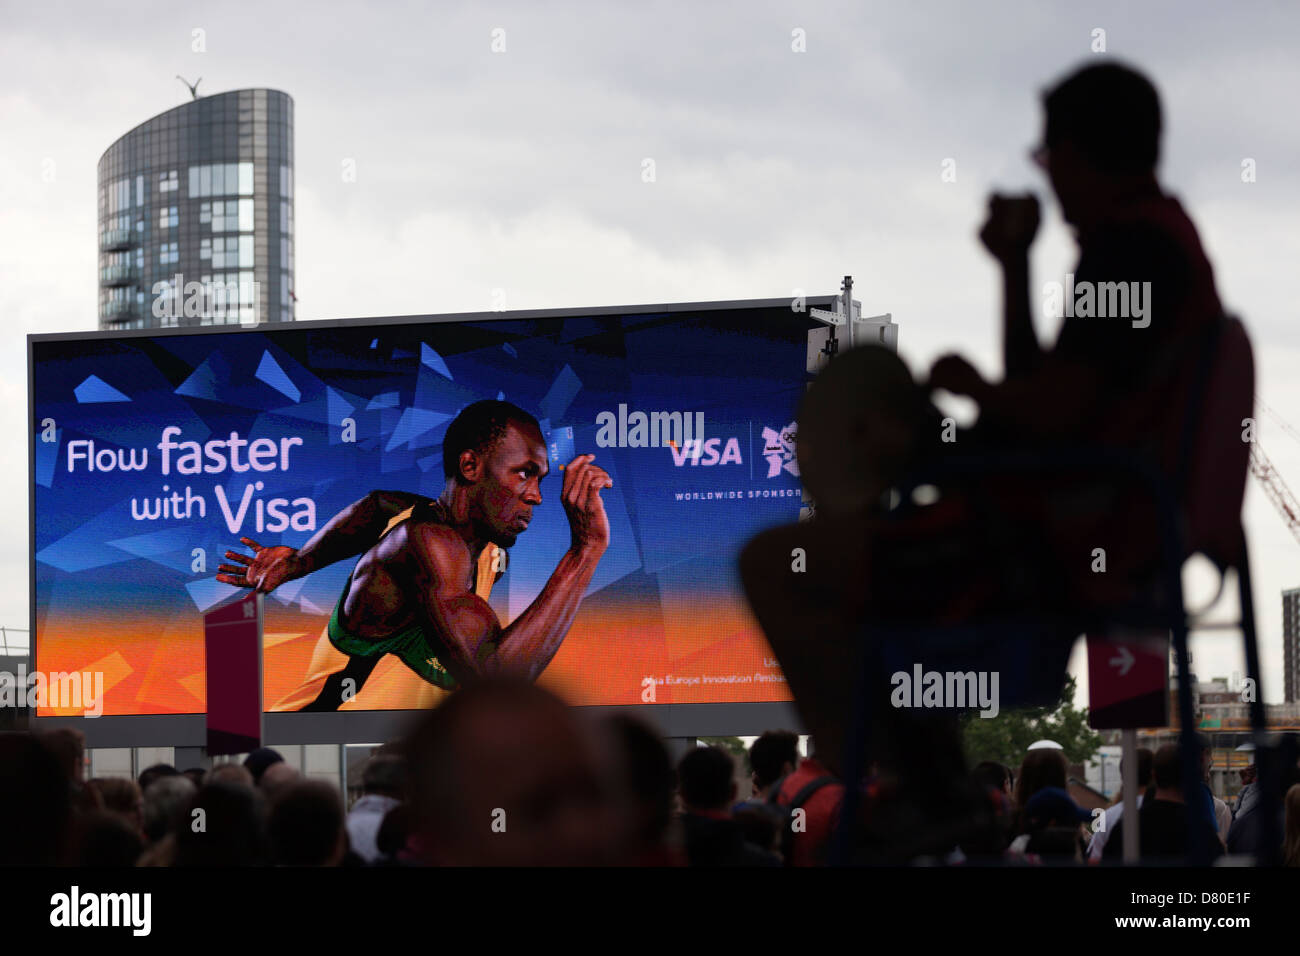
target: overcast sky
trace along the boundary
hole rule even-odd
[[[295,100],[296,280],[300,319],[488,310],[498,288],[511,309],[769,297],[837,292],[840,276],[852,273],[865,313],[890,312],[900,327],[899,351],[919,375],[944,351],[961,350],[989,376],[998,376],[998,273],[975,237],[992,189],[1050,191],[1026,157],[1040,133],[1039,91],[1074,66],[1121,58],[1148,71],[1162,94],[1166,117],[1162,182],[1187,205],[1214,264],[1220,296],[1249,323],[1262,401],[1300,428],[1300,328],[1294,282],[1300,257],[1300,133],[1294,120],[1300,85],[1300,9],[1289,3],[698,3],[383,3],[131,3],[5,3],[0,29],[0,442],[10,455],[0,486],[0,625],[28,626],[26,334],[96,328],[96,162],[126,130],[190,97],[175,75],[202,76],[201,94],[261,86],[285,90]],[[1282,668],[1280,590],[1300,585],[1300,545],[1253,482],[1245,508],[1266,674]],[[1069,271],[1077,250],[1052,200],[1033,255],[1035,286]],[[1243,670],[1238,640],[1212,635],[1193,640],[1194,667],[1202,679]],[[1300,446],[1261,411],[1261,439],[1281,471],[1300,489]],[[1253,158],[1258,181],[1242,183],[1241,163]],[[1265,683],[1266,700],[1281,699],[1281,678]],[[1040,339],[1051,340],[1056,322],[1039,318]],[[946,159],[955,160],[956,182],[940,180]],[[1105,31],[1106,53],[1092,52],[1097,28]],[[645,159],[654,161],[655,182],[642,181]],[[491,50],[496,29],[504,30],[504,52]]]

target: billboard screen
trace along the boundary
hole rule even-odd
[[[205,711],[204,613],[249,592],[216,577],[251,546],[300,548],[378,491],[424,504],[377,527],[352,528],[344,557],[279,584],[265,600],[264,695],[266,710],[389,710],[430,706],[456,687],[450,652],[425,584],[385,563],[383,541],[416,534],[416,520],[434,520],[444,491],[443,439],[464,408],[482,400],[511,402],[534,416],[546,446],[528,524],[513,523],[514,541],[458,587],[487,601],[509,640],[512,624],[537,604],[575,540],[561,494],[565,466],[586,453],[611,479],[598,492],[608,525],[608,545],[590,569],[566,630],[553,622],[539,682],[576,706],[789,701],[784,679],[745,604],[735,567],[739,548],[758,530],[798,518],[802,494],[794,452],[796,407],[805,382],[807,314],[766,301],[623,312],[324,323],[213,331],[31,337],[34,669],[102,674],[103,715],[197,714]],[[324,700],[322,688],[345,671],[353,678],[336,699]],[[51,699],[41,716],[82,714]],[[372,584],[390,569],[389,594]]]

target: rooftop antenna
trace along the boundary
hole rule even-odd
[[[193,99],[197,100],[197,87],[203,77],[200,77],[192,84],[179,75],[175,77],[180,80],[190,91]]]

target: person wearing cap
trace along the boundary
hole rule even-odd
[[[377,844],[377,837],[384,818],[388,812],[402,803],[406,773],[406,764],[404,758],[391,754],[377,754],[368,761],[363,772],[363,795],[348,813],[346,824],[352,848],[366,863],[375,864],[382,856]]]
[[[1080,828],[1092,818],[1091,812],[1077,805],[1064,788],[1049,786],[1038,790],[1023,807],[1023,817],[1028,829],[1013,841],[1008,851],[1013,857],[1022,855],[1029,862],[1040,862],[1045,858],[1081,861],[1083,832]]]
[[[1251,806],[1258,797],[1258,787],[1257,783],[1258,771],[1257,765],[1253,762],[1239,771],[1239,776],[1242,783],[1242,787],[1237,796],[1233,810],[1234,819]]]

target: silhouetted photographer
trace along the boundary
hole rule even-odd
[[[1004,378],[988,382],[962,357],[948,354],[934,363],[927,383],[918,385],[899,356],[873,345],[842,353],[815,379],[800,408],[798,454],[801,473],[817,505],[813,520],[763,532],[744,550],[740,568],[751,606],[773,646],[822,759],[844,774],[841,756],[865,745],[861,766],[878,762],[880,798],[862,809],[857,858],[888,862],[941,853],[983,822],[968,786],[954,709],[905,710],[889,701],[888,676],[919,663],[930,669],[1002,673],[1003,707],[1053,702],[1063,686],[1066,660],[1075,638],[1113,607],[1162,595],[1162,531],[1150,491],[1099,466],[1108,452],[1127,456],[1167,482],[1180,509],[1186,556],[1198,548],[1218,557],[1238,546],[1248,447],[1238,436],[1253,392],[1249,355],[1236,387],[1216,392],[1206,384],[1224,316],[1209,263],[1188,215],[1156,182],[1162,112],[1153,84],[1129,67],[1109,63],[1077,71],[1044,94],[1045,132],[1032,157],[1047,175],[1081,251],[1073,272],[1044,287],[1043,308],[1065,317],[1054,345],[1044,348],[1035,332],[1028,255],[1040,221],[1036,197],[993,195],[980,238],[1002,270]],[[980,413],[972,428],[959,429],[930,400],[937,389],[974,399]],[[1093,449],[1099,465],[1038,470],[1034,461],[1074,449]],[[1025,458],[1027,469],[962,468],[992,459]],[[990,621],[1033,622],[1007,628],[1005,641],[989,640]],[[802,548],[807,572],[792,573],[791,555]],[[1227,451],[1201,453],[1207,434]],[[931,487],[913,497],[918,474]]]

